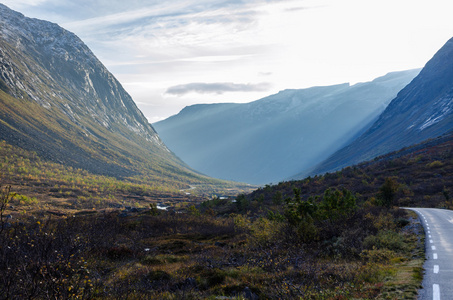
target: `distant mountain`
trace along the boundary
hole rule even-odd
[[[156,132],[121,85],[77,36],[53,23],[28,18],[0,4],[0,139],[19,147],[37,152],[41,157],[98,174],[125,177],[143,174],[158,181],[173,180],[184,177],[191,179],[200,177],[172,153],[163,143]]]
[[[325,159],[368,128],[400,90],[416,76],[419,70],[390,73],[371,82],[361,83],[353,85],[345,84],[296,90],[285,90],[274,95],[246,104],[221,104],[195,105],[184,108],[180,113],[165,120],[153,124],[162,139],[171,150],[193,168],[213,177],[252,183],[260,184],[280,181],[303,170],[311,168]]]
[[[453,37],[443,46],[425,66],[417,77],[399,93],[375,123],[362,135],[352,143],[340,150],[314,169],[310,174],[318,174],[340,169],[346,166],[352,165],[401,148],[422,142],[427,139],[436,137],[453,130]],[[304,177],[308,173],[302,172],[297,178]]]

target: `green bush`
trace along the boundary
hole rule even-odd
[[[395,179],[393,178],[388,177],[387,179],[386,177],[384,184],[380,187],[378,195],[379,203],[381,206],[389,208],[393,206],[395,201],[396,193],[398,189],[399,185]]]
[[[364,240],[363,245],[366,249],[371,249],[375,248],[380,249],[386,249],[396,251],[405,249],[405,244],[402,236],[397,233],[393,231],[387,230],[389,231],[381,231],[376,235],[367,236]]]

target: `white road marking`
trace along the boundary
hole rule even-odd
[[[435,246],[431,246],[432,250],[436,250],[436,247]]]
[[[438,257],[437,253],[433,253],[433,259],[438,259]]]
[[[435,274],[439,273],[439,265],[434,265],[434,267],[433,271]]]
[[[431,238],[430,243],[433,243],[433,240]]]
[[[430,234],[430,231],[428,229],[428,234]]]
[[[429,238],[432,238],[431,234],[430,236],[429,234]]]
[[[440,300],[440,288],[438,284],[433,284],[433,300]]]

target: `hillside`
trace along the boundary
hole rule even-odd
[[[112,176],[121,179],[136,177],[160,184],[187,188],[189,183],[201,183],[210,179],[195,172],[169,151],[156,132],[121,85],[77,36],[53,23],[28,18],[0,4],[0,139],[28,151],[34,151],[43,159],[88,171],[94,174]]]
[[[302,172],[295,178],[302,178],[310,174],[319,174],[335,170],[367,160],[383,154],[403,148],[446,133],[453,129],[453,39],[450,39],[433,57],[420,72],[418,76],[400,92],[370,128],[353,142],[336,153],[320,164],[311,172]]]
[[[413,79],[420,70],[391,73],[372,81],[353,85],[345,84],[296,90],[285,90],[265,98],[250,103],[242,104],[225,103],[221,104],[195,105],[184,108],[180,113],[163,121],[153,124],[164,142],[179,157],[196,170],[217,178],[260,184],[280,181],[319,163],[365,130],[379,115],[402,88]]]
[[[284,182],[274,186],[267,186],[248,195],[249,200],[262,198],[270,204],[275,197],[283,199],[292,196],[294,188],[299,188],[305,200],[310,195],[321,195],[326,188],[335,189],[347,189],[358,195],[362,201],[375,201],[380,187],[385,183],[386,178],[391,178],[395,185],[394,205],[398,207],[432,207],[453,208],[451,182],[453,182],[453,132],[446,134],[406,148],[377,157],[373,160],[320,176],[308,177],[304,179]]]

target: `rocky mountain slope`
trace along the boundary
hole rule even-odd
[[[443,46],[425,66],[417,77],[399,93],[375,123],[362,135],[351,144],[340,150],[316,168],[311,174],[320,174],[371,159],[377,156],[436,137],[453,130],[453,37]],[[297,177],[302,178],[308,174],[303,172]]]
[[[123,178],[142,174],[159,181],[172,180],[179,177],[190,181],[200,177],[172,153],[163,143],[156,132],[121,85],[77,36],[55,24],[49,22],[28,18],[0,4],[0,138],[13,145],[37,152],[41,157],[95,173]]]
[[[358,135],[374,121],[401,89],[415,77],[419,70],[390,73],[371,82],[361,83],[353,85],[345,84],[296,90],[285,90],[274,95],[246,104],[234,104],[230,103],[203,105],[195,105],[185,108],[178,114],[158,123],[153,124],[166,145],[190,166],[213,177],[260,184],[280,181],[319,163]]]

